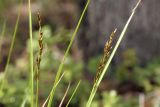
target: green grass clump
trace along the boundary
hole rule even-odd
[[[58,71],[56,75],[55,81],[53,87],[54,87],[58,80],[61,74],[64,63],[66,58],[68,54],[72,44],[77,33],[83,18],[86,11],[90,2],[90,0],[88,0],[86,5],[79,20],[75,30],[73,34],[70,42],[65,53],[60,65],[58,69]],[[50,95],[49,102],[47,107],[51,107],[52,101],[54,96],[55,90],[55,88],[52,88]]]
[[[34,59],[33,52],[34,51],[33,47],[34,41],[33,42],[32,25],[32,21],[31,4],[31,0],[28,0],[29,27],[29,38],[30,42],[29,55],[30,72],[29,81],[29,85],[28,87],[21,105],[21,107],[25,107],[27,101],[29,101],[31,107],[38,107],[39,101],[38,103],[39,91],[39,80],[38,76],[40,69],[40,65],[42,52],[43,48],[42,37],[43,32],[41,30],[41,20],[39,17],[39,52],[37,60],[37,71],[38,72],[34,73]],[[96,76],[94,84],[90,93],[90,95],[87,102],[86,107],[90,107],[94,97],[101,82],[111,62],[124,36],[133,17],[136,11],[136,9],[141,1],[142,0],[139,0],[139,1],[133,10],[121,33],[119,38],[113,50],[110,55],[111,46],[112,38],[111,36],[110,40],[106,44],[105,54],[103,59],[101,65],[103,65],[100,69],[100,71]],[[54,96],[56,88],[59,83],[64,75],[65,72],[62,72],[65,61],[70,50],[76,35],[79,29],[82,22],[84,16],[89,5],[90,1],[91,0],[88,0],[84,9],[79,20],[74,32],[72,36],[69,44],[60,64],[56,75],[55,80],[50,93],[47,98],[42,107],[46,107],[44,106],[47,105],[47,107],[51,107],[54,99]],[[21,4],[20,6],[19,13],[17,19],[15,27],[12,41],[7,60],[7,62],[4,73],[4,78],[0,87],[0,92],[3,88],[4,80],[6,78],[8,67],[13,49],[15,40],[16,38],[20,16]],[[75,88],[66,105],[66,107],[68,107],[71,101],[74,96],[80,85],[81,81],[79,81]],[[59,107],[61,107],[65,99],[70,87],[70,82],[68,86],[68,87],[60,103]],[[4,23],[2,32],[2,36],[4,35],[6,24]],[[36,81],[34,81],[34,74],[37,76]],[[34,83],[36,83],[36,88],[34,91]],[[1,41],[0,43],[0,52],[1,50]],[[33,92],[36,91],[36,94]],[[115,30],[113,33],[115,34]],[[48,101],[48,106],[47,104]]]
[[[4,90],[3,89],[3,87],[5,80],[7,74],[8,68],[10,61],[14,46],[16,37],[17,35],[18,28],[20,17],[22,5],[22,0],[20,5],[18,14],[15,26],[13,36],[11,43],[11,44],[8,55],[6,65],[4,70],[4,74],[2,80],[1,82],[0,80],[0,91]],[[2,32],[2,33],[6,31],[5,30],[6,25],[4,23],[4,28]]]

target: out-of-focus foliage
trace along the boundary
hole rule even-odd
[[[116,78],[117,78],[119,83],[126,81],[131,81],[136,84],[137,84],[137,86],[143,87],[145,91],[150,91],[154,90],[155,87],[160,86],[160,63],[158,58],[155,60],[154,60],[147,64],[148,65],[144,68],[145,67],[140,67],[138,64],[135,52],[133,49],[131,49],[124,52],[123,59],[124,59],[121,64],[119,64],[117,69]]]
[[[138,100],[136,97],[128,97],[127,99],[122,97],[123,96],[118,95],[116,91],[114,90],[110,90],[112,91],[106,91],[102,92],[102,98],[100,99],[94,100],[91,106],[92,107],[98,107],[102,105],[105,107],[139,107]]]
[[[8,7],[19,2],[21,0],[1,0],[0,3],[0,11],[1,13],[4,9],[5,8],[10,8]]]
[[[14,66],[12,65],[10,65],[8,70],[7,77],[6,79],[5,77],[5,82],[3,91],[1,92],[0,93],[0,103],[2,103],[6,105],[6,107],[11,107],[11,106],[15,107],[20,105],[22,102],[24,98],[26,89],[27,89],[27,77],[28,77],[26,72],[21,71]]]

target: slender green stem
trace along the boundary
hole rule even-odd
[[[31,102],[31,107],[34,107],[34,77],[33,62],[33,47],[32,32],[32,21],[31,8],[31,4],[30,0],[28,0],[28,5],[29,19],[29,28],[30,42],[30,88],[31,100],[30,104]]]
[[[67,88],[63,97],[59,105],[59,107],[62,107],[62,105],[64,101],[64,99],[65,99],[70,87],[70,82]]]
[[[5,67],[3,79],[2,78],[0,89],[1,91],[3,88],[4,83],[8,70],[8,68],[10,61],[13,49],[15,42],[16,37],[18,28],[20,16],[21,13],[22,1],[21,1],[18,14],[15,26],[13,36],[11,43],[11,46],[10,47],[8,56],[6,66]]]
[[[39,79],[36,79],[36,107],[38,107],[38,103],[39,93]],[[37,78],[38,78],[38,77],[37,76]]]
[[[92,101],[95,95],[99,85],[101,81],[104,76],[104,75],[106,72],[106,71],[108,68],[110,64],[110,63],[114,56],[123,38],[125,34],[129,24],[131,21],[131,20],[133,17],[135,13],[136,8],[137,8],[141,1],[142,0],[139,0],[139,1],[133,10],[124,28],[123,29],[122,33],[121,33],[119,38],[110,56],[103,70],[101,75],[100,76],[100,77],[96,83],[94,84],[89,98],[87,103],[86,107],[90,107]]]
[[[61,75],[61,76],[57,83],[56,84],[54,88],[56,88],[60,81],[61,81],[63,76],[64,76],[65,72]],[[51,95],[49,95],[43,104],[42,107],[45,107],[46,104],[50,96]]]
[[[86,5],[79,20],[75,30],[73,34],[70,42],[64,56],[58,69],[58,71],[56,75],[55,81],[53,85],[53,88],[54,86],[57,82],[58,81],[61,74],[64,63],[65,60],[68,54],[72,44],[77,33],[83,18],[86,11],[90,2],[90,0],[88,0]],[[56,90],[52,88],[51,92],[50,96],[51,94],[48,105],[47,107],[51,107],[51,105],[54,95],[55,91]]]
[[[0,41],[0,52],[1,54],[2,43],[5,33],[6,29],[6,22],[5,20],[2,28],[2,31]],[[1,55],[0,56],[0,64],[1,62]]]
[[[27,100],[28,99],[26,95],[21,105],[21,107],[25,107],[25,105],[27,101]]]
[[[82,81],[79,81],[76,87],[69,100],[66,106],[67,107],[68,107],[68,106],[70,103],[77,90],[81,82]]]

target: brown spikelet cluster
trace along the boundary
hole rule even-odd
[[[40,12],[37,13],[37,14],[39,26],[39,41],[38,39],[39,47],[39,53],[36,61],[37,63],[37,75],[36,75],[38,79],[39,75],[39,72],[40,68],[41,58],[43,50],[43,34],[41,24],[41,19]]]
[[[96,77],[94,79],[94,84],[97,82],[101,74],[108,59],[109,58],[112,47],[112,45],[113,39],[117,30],[116,28],[111,34],[108,41],[106,43],[104,49],[104,54],[101,60],[100,61],[97,72]]]

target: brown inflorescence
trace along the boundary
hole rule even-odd
[[[108,41],[106,43],[104,49],[104,54],[101,60],[100,61],[98,68],[97,73],[94,79],[94,84],[97,82],[102,72],[107,61],[109,57],[111,52],[113,39],[117,30],[116,28],[111,34]]]
[[[36,77],[39,78],[39,72],[40,68],[41,58],[43,50],[43,34],[41,24],[41,19],[40,12],[37,13],[37,14],[39,26],[39,41],[38,39],[39,47],[39,53],[36,61],[37,63],[37,72]]]

